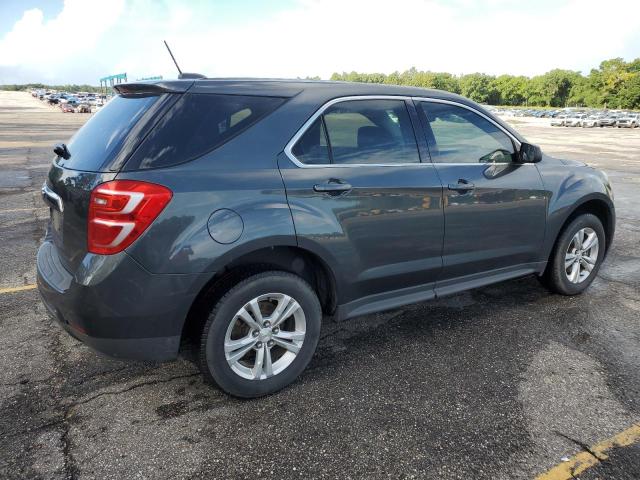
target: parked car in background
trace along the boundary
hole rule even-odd
[[[597,115],[591,115],[589,116],[588,116],[582,120],[582,127],[586,128],[601,127],[600,121],[601,117]]]
[[[610,112],[604,114],[600,121],[600,126],[605,127],[615,127],[617,122],[618,117],[617,114]]]
[[[550,123],[551,126],[564,126],[565,124],[566,116],[564,115],[558,115],[551,118]]]
[[[49,313],[72,335],[97,350],[121,358],[169,360],[189,350],[207,380],[236,397],[256,397],[274,392],[294,381],[307,366],[317,346],[323,316],[343,320],[534,273],[553,292],[571,296],[583,292],[595,278],[615,234],[615,213],[610,182],[604,173],[579,162],[549,158],[512,128],[472,101],[444,91],[386,85],[312,81],[187,79],[117,85],[117,94],[74,135],[68,145],[56,145],[54,161],[41,191],[52,216],[37,256],[38,287]]]
[[[640,114],[629,114],[620,117],[617,119],[616,126],[619,128],[637,128],[640,124]]]
[[[564,126],[567,127],[580,127],[587,116],[584,114],[575,114],[567,117],[565,120]]]
[[[91,105],[87,103],[80,103],[76,108],[76,112],[81,113],[91,113]]]
[[[73,105],[69,103],[65,103],[60,105],[62,112],[67,113],[74,113],[75,111],[75,109]]]

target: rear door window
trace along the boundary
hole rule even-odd
[[[185,94],[162,118],[136,151],[126,166],[127,170],[167,167],[192,160],[218,147],[249,127],[281,105],[285,99],[276,97],[205,94]]]
[[[305,132],[300,139],[295,145],[292,150],[293,155],[302,163],[314,165],[323,164],[330,164],[330,158],[323,118],[319,117]]]
[[[343,164],[399,164],[420,162],[414,131],[405,102],[401,100],[371,99],[373,100],[356,100],[340,102],[330,106],[304,134],[292,149],[293,154],[300,162],[313,164],[324,163]]]

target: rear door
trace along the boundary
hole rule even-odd
[[[429,161],[421,162],[411,117],[415,112],[412,105],[403,98],[354,97],[332,101],[312,117],[289,144],[279,162],[300,245],[320,254],[337,274],[339,300],[340,304],[352,302],[346,315],[365,313],[365,309],[379,301],[384,305],[403,295],[416,295],[413,301],[432,296],[435,279],[441,268],[441,253],[443,234],[442,187],[434,167]]]
[[[473,286],[475,282],[486,280],[488,275],[511,276],[515,273],[530,273],[539,267],[541,246],[544,238],[546,215],[546,195],[536,164],[516,163],[516,140],[489,118],[469,107],[454,102],[431,101],[417,101],[418,112],[425,128],[432,160],[444,187],[444,207],[445,233],[443,252],[443,271],[436,290],[440,295]]]

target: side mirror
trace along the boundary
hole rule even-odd
[[[518,153],[518,161],[521,163],[536,163],[542,160],[542,152],[539,146],[527,143],[522,143],[520,149]]]

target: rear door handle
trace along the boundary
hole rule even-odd
[[[448,189],[460,192],[467,192],[472,190],[475,188],[474,184],[463,179],[459,179],[457,184],[448,184]]]
[[[319,184],[314,185],[313,190],[316,192],[328,193],[333,195],[342,193],[348,191],[352,189],[352,185],[348,183],[341,180],[331,179],[327,183]]]

